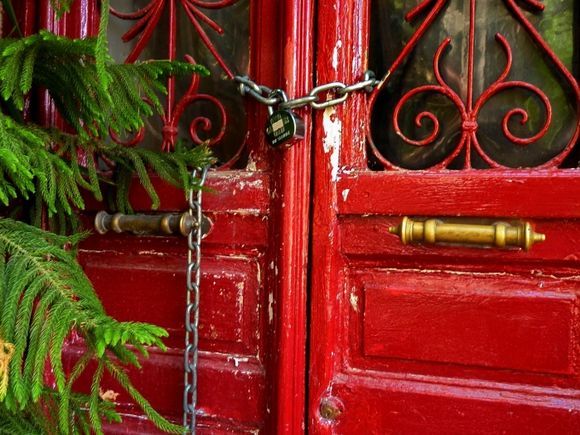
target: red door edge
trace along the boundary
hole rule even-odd
[[[342,363],[335,351],[339,334],[337,322],[331,321],[339,315],[340,303],[337,299],[335,289],[339,285],[342,262],[339,252],[338,201],[337,182],[344,167],[339,166],[344,162],[352,162],[363,158],[365,144],[357,139],[357,131],[364,127],[363,113],[366,95],[354,95],[347,102],[317,113],[315,121],[317,126],[314,139],[313,160],[312,250],[314,254],[311,260],[310,271],[311,275],[309,353],[307,432],[312,433],[334,434],[333,418],[322,415],[328,412],[337,416],[344,411],[340,401],[333,397],[332,384],[334,369]],[[318,83],[342,82],[351,83],[363,76],[367,67],[368,23],[366,7],[360,7],[358,3],[347,0],[336,0],[332,2],[318,2],[316,12],[318,27],[324,31],[318,32],[316,43],[317,50],[316,75]],[[353,145],[341,147],[351,140]]]
[[[274,176],[273,187],[277,223],[272,230],[272,240],[276,240],[276,262],[273,273],[277,295],[274,299],[274,315],[278,337],[276,361],[272,382],[276,397],[274,401],[276,408],[273,412],[273,434],[299,434],[305,432],[306,390],[306,372],[307,300],[307,277],[310,221],[311,133],[311,118],[308,110],[300,110],[299,114],[304,118],[306,127],[305,139],[284,150],[277,150],[273,172]],[[313,0],[283,0],[280,21],[284,27],[280,47],[282,54],[282,80],[278,85],[286,91],[289,96],[303,95],[311,89],[313,80]]]

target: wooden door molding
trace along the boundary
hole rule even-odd
[[[306,373],[307,297],[308,289],[307,282],[310,226],[311,118],[307,109],[299,113],[304,117],[306,125],[305,139],[286,150],[277,150],[274,166],[273,198],[275,222],[271,229],[270,238],[273,242],[272,282],[277,293],[273,307],[277,340],[275,360],[277,369],[270,378],[276,395],[275,423],[272,433],[285,434],[299,434],[304,432],[306,403]],[[314,35],[313,22],[314,0],[284,0],[282,10],[284,31],[282,36],[283,70],[280,86],[289,95],[304,95],[313,85],[313,39]]]
[[[308,426],[311,433],[332,433],[335,421],[330,417],[337,416],[342,412],[340,399],[335,397],[332,388],[333,376],[341,365],[340,342],[341,326],[338,321],[346,304],[340,284],[340,274],[344,263],[339,253],[340,245],[338,218],[335,205],[339,203],[339,194],[336,183],[343,172],[348,172],[349,167],[343,167],[343,162],[356,161],[363,165],[365,144],[360,135],[364,130],[364,110],[365,96],[355,93],[345,103],[317,113],[314,146],[314,163],[311,276],[311,311],[310,346]],[[319,2],[317,10],[318,27],[323,30],[318,33],[317,46],[317,83],[341,82],[351,83],[363,77],[367,65],[366,50],[368,31],[366,9],[357,2],[346,0],[339,0],[332,2]]]

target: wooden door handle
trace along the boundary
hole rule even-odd
[[[444,243],[451,244],[458,244],[504,248],[522,248],[528,251],[535,243],[545,241],[546,237],[544,234],[536,233],[529,222],[508,223],[504,222],[497,222],[488,225],[444,222],[439,219],[430,218],[424,221],[417,221],[405,216],[398,226],[389,228],[389,232],[399,236],[403,244],[419,243],[430,244]]]

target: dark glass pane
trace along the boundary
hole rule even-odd
[[[196,98],[186,108],[179,120],[179,138],[188,142],[192,142],[190,130],[194,130],[201,140],[209,140],[218,136],[224,124],[222,118],[222,108],[225,112],[227,121],[223,138],[212,147],[220,161],[225,162],[232,158],[243,145],[247,132],[247,118],[243,99],[240,95],[234,82],[229,78],[216,58],[203,42],[198,31],[192,23],[180,2],[176,2],[176,18],[175,27],[177,35],[176,60],[184,60],[186,55],[192,56],[196,62],[207,67],[211,73],[210,77],[201,79]],[[228,68],[235,74],[247,74],[249,66],[250,41],[249,28],[249,16],[250,0],[240,0],[232,5],[217,9],[198,8],[198,10],[222,28],[224,32],[221,36],[203,22],[197,21],[207,34],[213,46]],[[151,37],[138,59],[167,59],[169,55],[169,34],[170,30],[169,7],[166,5]],[[123,42],[121,36],[137,22],[112,16],[109,31],[109,38],[113,55],[119,61],[124,61],[134,48],[140,35],[128,42]],[[161,119],[151,119],[142,146],[157,148],[161,145],[164,124]],[[112,7],[121,12],[134,12],[148,5],[152,0],[112,0]],[[191,79],[179,79],[176,84],[176,104],[186,94],[191,83]],[[205,118],[211,125],[206,126]]]
[[[522,125],[520,115],[513,116],[508,123],[509,130],[517,138],[528,138],[537,134],[545,124],[547,112],[539,96],[529,89],[519,87],[507,89],[488,99],[477,116],[477,139],[484,153],[494,162],[511,167],[533,167],[545,163],[563,151],[570,141],[577,126],[576,99],[568,83],[509,10],[504,1],[478,0],[476,4],[473,97],[475,102],[491,85],[506,67],[506,54],[496,37],[497,32],[504,36],[513,53],[513,65],[506,81],[523,81],[540,89],[548,99],[553,111],[553,119],[545,136],[529,145],[514,144],[504,133],[502,127],[503,117],[513,109],[520,108],[528,112],[529,120]],[[421,86],[437,84],[433,63],[436,51],[445,38],[451,38],[450,46],[444,51],[439,63],[443,79],[467,106],[469,88],[468,83],[470,15],[471,0],[450,0],[410,55],[392,77],[378,99],[372,114],[372,138],[382,155],[395,165],[411,169],[428,168],[443,160],[457,148],[462,134],[462,118],[456,105],[448,97],[432,92],[419,92],[402,106],[398,119],[402,134],[413,140],[423,140],[433,132],[434,122],[426,117],[418,127],[415,118],[422,112],[430,112],[438,118],[440,130],[435,140],[424,146],[409,145],[393,129],[393,112],[405,94]],[[423,21],[425,14],[409,25],[403,17],[419,2],[389,0],[372,0],[370,65],[380,76],[384,74]],[[568,69],[573,70],[574,34],[574,9],[579,7],[574,0],[544,0],[545,10],[539,13],[524,12]],[[471,160],[474,167],[490,167],[472,148]],[[447,167],[463,168],[466,159],[464,152]]]

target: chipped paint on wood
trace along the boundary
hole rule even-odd
[[[274,297],[273,293],[270,292],[268,295],[268,323],[271,324],[273,323],[274,317],[274,306],[273,308],[274,302]]]
[[[336,108],[330,107],[325,110],[323,116],[323,128],[324,132],[323,143],[323,147],[326,154],[329,154],[329,163],[331,167],[331,175],[332,181],[338,180],[340,148],[342,135],[342,121],[337,117]]]
[[[249,357],[246,357],[238,356],[231,355],[227,357],[228,360],[233,362],[234,366],[237,368],[239,367],[241,363],[245,363],[249,362]]]
[[[357,295],[353,290],[350,294],[350,302],[352,309],[356,312],[358,312],[358,302],[359,300]]]
[[[342,41],[338,40],[334,48],[332,56],[332,66],[334,70],[338,69],[339,63],[339,59],[341,59],[341,55]]]

